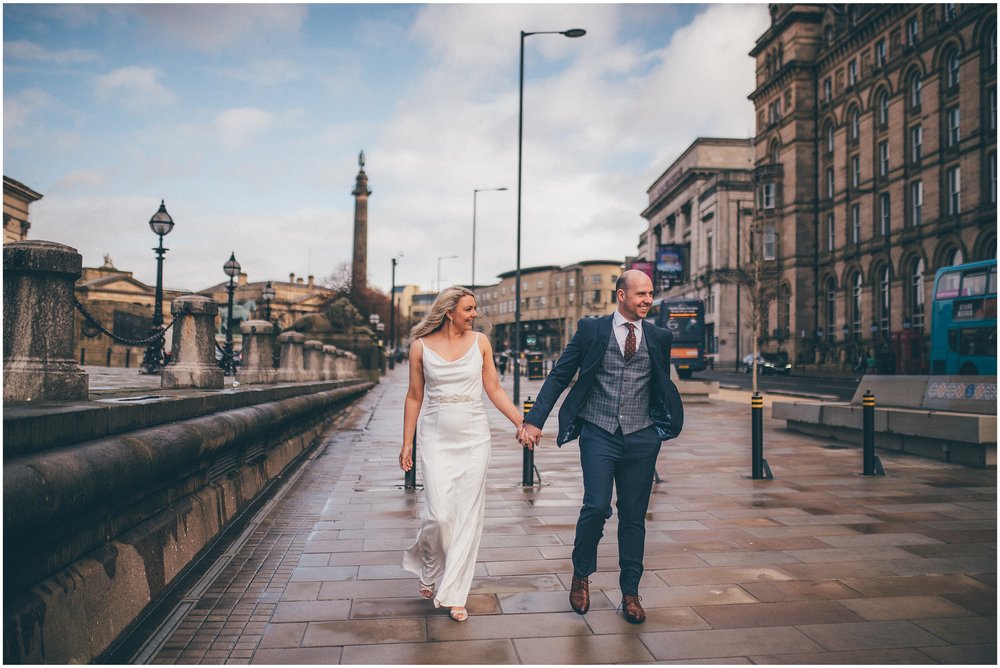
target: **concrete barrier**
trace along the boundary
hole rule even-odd
[[[173,407],[168,396],[138,412],[133,405],[70,405],[54,412],[47,430],[45,413],[28,410],[4,417],[4,558],[5,562],[4,663],[77,663],[99,661],[120,636],[217,538],[221,532],[314,443],[335,416],[339,408],[373,386],[364,380],[340,383],[231,390],[213,395],[228,398],[232,409],[205,413],[196,396],[175,397],[184,410]],[[64,432],[73,420],[96,430],[102,424],[116,433],[70,445],[35,440],[39,432]],[[116,408],[131,415],[118,419],[104,415]],[[139,428],[122,429],[129,422]]]
[[[279,368],[277,372],[277,382],[299,382],[305,380],[303,364],[303,358],[304,334],[292,331],[287,331],[279,335],[280,353]]]
[[[247,385],[260,384],[272,384],[276,381],[277,373],[273,366],[273,326],[270,322],[259,320],[249,320],[241,323],[240,327],[243,340],[240,369],[236,372],[235,379],[238,383]]]
[[[222,388],[224,384],[224,373],[216,364],[214,331],[218,305],[213,299],[202,295],[189,295],[175,299],[170,306],[174,321],[172,361],[164,367],[161,376],[161,386],[168,389],[177,388]]]

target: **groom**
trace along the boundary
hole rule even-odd
[[[559,411],[558,445],[579,437],[584,493],[572,554],[573,574],[569,602],[576,613],[585,614],[589,608],[589,576],[597,570],[597,549],[606,520],[611,517],[612,488],[617,487],[619,559],[623,617],[636,625],[646,620],[637,590],[643,570],[645,531],[644,524],[661,441],[677,437],[683,425],[683,408],[679,394],[669,375],[671,332],[643,321],[652,305],[653,287],[650,279],[643,271],[627,270],[619,277],[616,287],[618,305],[614,315],[580,320],[575,334],[547,378],[525,420],[521,444],[532,448],[540,440],[542,427],[555,402],[579,370],[579,377]]]

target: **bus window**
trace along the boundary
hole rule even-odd
[[[996,327],[992,328],[967,328],[950,330],[948,334],[948,345],[951,352],[966,356],[981,356],[996,357]]]
[[[988,276],[988,272],[977,272],[964,275],[962,281],[962,296],[975,296],[987,294]]]
[[[959,290],[961,283],[961,274],[956,272],[942,274],[938,282],[937,290],[934,299],[942,299],[953,298],[959,296]]]

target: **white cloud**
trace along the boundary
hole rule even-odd
[[[213,124],[221,142],[228,150],[236,150],[241,148],[258,136],[264,131],[273,125],[275,118],[273,114],[258,108],[237,108],[224,111],[216,117]]]
[[[147,28],[164,41],[189,47],[205,53],[213,53],[229,47],[252,45],[256,49],[262,46],[262,42],[272,39],[287,40],[299,31],[308,14],[308,6],[291,4],[143,4],[137,9],[147,21]]]
[[[142,110],[159,109],[176,101],[176,95],[159,81],[160,73],[155,67],[126,66],[115,70],[107,74],[97,76],[95,82],[95,91],[99,99],[103,101],[119,103],[127,109],[135,111]]]
[[[4,117],[3,122],[5,136],[9,133],[12,137],[17,132],[22,130],[33,117],[56,104],[54,98],[44,90],[36,88],[30,88],[4,96]]]
[[[227,77],[256,85],[271,86],[291,82],[301,79],[303,75],[298,63],[289,58],[270,58],[250,62],[239,68],[227,68],[220,70],[221,74]]]
[[[4,43],[4,53],[5,59],[16,60],[29,60],[57,64],[65,64],[91,62],[98,58],[95,52],[82,49],[50,50],[33,42],[25,40],[15,40]]]

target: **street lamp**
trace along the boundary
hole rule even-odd
[[[453,255],[449,256],[439,256],[437,259],[437,291],[440,292],[441,290],[441,261],[447,259],[457,259],[458,255]]]
[[[265,315],[264,319],[270,322],[271,318],[271,304],[277,294],[272,286],[272,282],[268,281],[265,287],[262,291],[261,297],[265,305]]]
[[[230,258],[224,265],[224,271],[229,276],[228,291],[228,302],[226,332],[226,339],[224,353],[224,357],[222,361],[223,369],[227,374],[231,373],[235,373],[235,363],[233,347],[233,335],[232,331],[233,321],[233,308],[235,287],[234,280],[240,273],[241,268],[235,257],[233,251]]]
[[[157,273],[152,331],[155,335],[162,330],[163,319],[162,300],[163,295],[162,272],[164,254],[168,249],[163,246],[163,237],[171,231],[174,226],[172,218],[167,212],[163,199],[158,210],[151,218],[148,223],[151,229],[159,238],[159,246],[153,249],[157,257]],[[163,336],[158,336],[150,342],[145,352],[142,368],[144,373],[149,374],[159,373],[163,365],[163,349],[164,343]]]
[[[507,191],[508,187],[500,187],[496,188],[492,188],[474,189],[474,204],[473,215],[472,238],[472,278],[470,287],[474,290],[476,285],[475,270],[476,242],[476,220],[477,198],[478,192],[493,191]]]
[[[395,363],[395,353],[396,347],[395,330],[396,310],[395,279],[395,272],[398,258],[403,256],[402,252],[391,259],[392,270],[391,275],[390,308],[389,343],[389,350],[390,354],[388,364],[390,370],[394,369]]]
[[[521,319],[521,207],[522,173],[523,117],[524,48],[524,41],[527,36],[543,34],[559,34],[571,38],[577,38],[586,35],[586,30],[575,28],[566,31],[520,32],[519,102],[518,146],[517,205],[516,254],[515,287],[515,308],[513,386],[513,402],[515,406],[519,404],[520,371],[519,366],[520,355]]]

